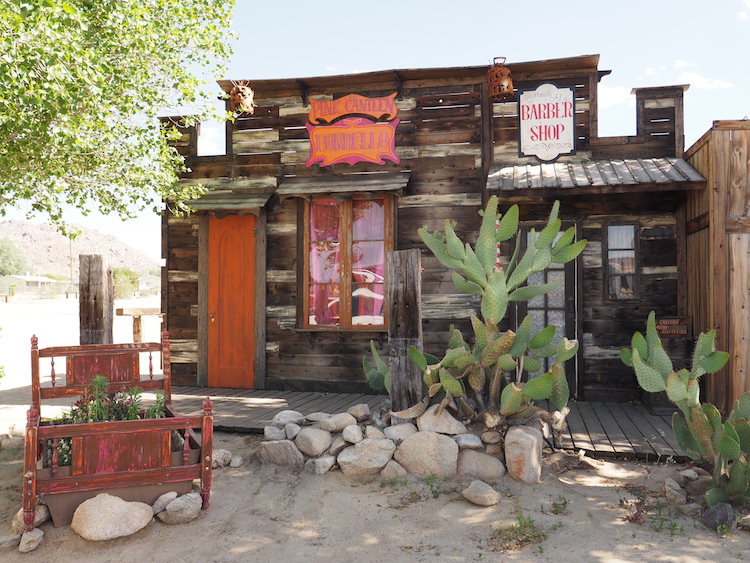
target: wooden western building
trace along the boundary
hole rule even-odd
[[[703,285],[720,274],[708,271],[708,255],[744,227],[745,211],[738,220],[712,222],[706,233],[692,225],[717,207],[706,199],[706,178],[717,170],[697,163],[703,149],[693,149],[687,162],[683,150],[683,95],[687,85],[634,89],[637,120],[636,136],[599,137],[597,92],[600,80],[610,72],[598,69],[598,55],[508,64],[515,93],[494,99],[488,94],[488,66],[381,71],[341,76],[246,81],[254,93],[254,106],[226,126],[226,155],[197,157],[197,130],[184,127],[178,146],[190,168],[181,181],[206,186],[207,192],[192,204],[196,211],[188,216],[164,216],[162,308],[172,344],[172,373],[175,384],[264,389],[369,392],[361,365],[372,339],[384,358],[389,352],[384,285],[385,253],[415,248],[422,252],[422,326],[425,351],[440,355],[445,351],[451,323],[471,335],[469,315],[478,308],[477,297],[458,293],[446,270],[422,243],[416,229],[442,230],[445,218],[455,220],[458,237],[474,244],[480,224],[478,212],[491,194],[500,197],[501,211],[519,203],[524,232],[547,216],[554,200],[561,200],[561,218],[589,243],[578,261],[537,275],[564,281],[557,293],[530,301],[507,322],[531,314],[537,327],[556,323],[562,333],[581,342],[579,354],[568,370],[572,396],[577,399],[623,401],[642,398],[632,371],[620,362],[619,353],[653,309],[660,320],[669,352],[679,364],[689,358],[692,338],[718,321]],[[568,124],[531,129],[536,141],[552,144],[564,129],[568,145],[556,159],[519,156],[525,133],[519,134],[519,95],[550,82],[570,99],[523,112],[527,117],[569,118]],[[228,94],[236,83],[220,82]],[[512,249],[500,248],[505,260]]]

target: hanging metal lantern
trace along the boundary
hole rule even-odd
[[[493,61],[493,66],[489,69],[487,74],[488,78],[489,93],[489,97],[494,100],[501,100],[513,97],[513,86],[510,69],[505,66],[506,57],[496,57]]]

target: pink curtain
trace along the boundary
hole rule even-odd
[[[319,199],[312,202],[310,206],[310,245],[309,254],[310,270],[309,277],[309,323],[316,325],[338,325],[339,318],[340,247],[340,204],[333,200]]]

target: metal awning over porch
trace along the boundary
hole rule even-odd
[[[542,195],[567,195],[609,193],[625,193],[641,191],[666,191],[700,189],[705,186],[705,179],[691,166],[685,160],[676,158],[643,158],[639,159],[625,159],[585,160],[574,162],[560,162],[505,166],[494,166],[490,168],[486,188],[491,192],[512,192],[516,195],[520,192]]]
[[[406,186],[411,176],[407,171],[403,173],[382,173],[311,177],[285,178],[276,192],[281,200],[291,197],[299,197],[310,198],[322,195],[346,197],[357,194],[392,193],[400,194]]]

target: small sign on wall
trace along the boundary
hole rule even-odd
[[[551,162],[563,155],[575,154],[576,144],[575,119],[575,87],[561,87],[546,81],[534,89],[518,90],[519,157],[533,156],[542,162]]]

